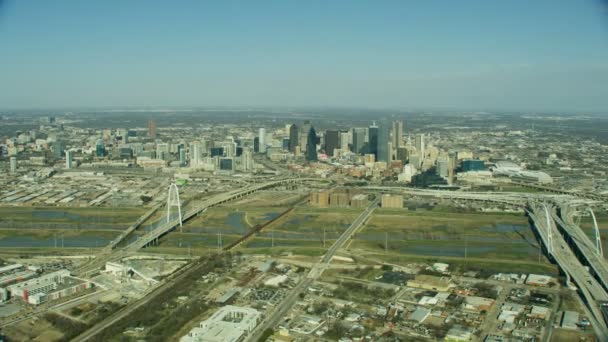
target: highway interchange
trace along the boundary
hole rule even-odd
[[[576,211],[569,207],[569,203],[580,205],[591,205],[598,202],[592,199],[583,199],[563,194],[505,192],[471,192],[370,186],[365,189],[378,193],[400,193],[408,195],[470,201],[480,201],[525,208],[533,222],[540,238],[552,258],[566,274],[569,287],[578,289],[587,304],[588,315],[598,336],[605,340],[608,335],[608,329],[602,315],[598,302],[608,301],[607,286],[608,265],[603,257],[598,257],[589,238],[577,227],[573,224],[572,215]],[[336,254],[351,237],[353,233],[363,225],[378,205],[377,198],[349,227],[329,249],[320,261],[313,267],[308,275],[300,281],[249,336],[248,341],[256,341],[266,329],[276,327],[296,302],[300,294],[307,290],[322,274]],[[278,178],[215,195],[192,205],[190,209],[186,209],[182,219],[184,221],[211,207],[269,188],[302,182],[319,181],[312,178]],[[165,223],[159,225],[153,230],[123,248],[108,249],[91,264],[87,270],[101,267],[107,261],[118,259],[143,247],[179,226],[180,219],[174,216]],[[600,280],[596,279],[578,259],[558,230],[557,225],[561,226],[572,238]],[[84,341],[121,318],[113,316],[104,321],[102,325],[97,325],[83,334],[77,341]],[[548,210],[543,209],[546,203],[560,203],[564,217],[559,216],[553,206]],[[123,314],[127,314],[132,306],[137,307],[154,296],[148,296],[124,309]],[[171,281],[159,285],[159,290],[170,285]]]

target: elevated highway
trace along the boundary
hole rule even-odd
[[[181,221],[179,217],[172,217],[165,223],[148,232],[137,240],[124,248],[128,251],[135,251],[144,247],[181,224],[181,222],[186,221],[207,209],[254,193],[266,189],[278,186],[307,182],[312,182],[325,181],[315,178],[287,178],[283,179],[273,180],[258,184],[251,185],[213,196],[198,203],[192,208],[185,211],[182,216]]]
[[[77,269],[73,272],[80,276],[85,276],[98,271],[104,265],[109,261],[115,261],[125,257],[150,244],[176,227],[180,225],[180,220],[178,215],[172,215],[166,222],[160,222],[150,231],[135,241],[122,248],[117,247],[118,243],[123,240],[128,234],[122,235],[102,251],[96,258]],[[284,185],[295,184],[307,182],[327,182],[328,180],[313,178],[284,178],[270,180],[263,183],[247,186],[220,194],[214,195],[199,202],[193,202],[190,209],[186,208],[181,220],[183,222],[199,214],[209,208],[215,206],[249,195],[262,190]],[[143,222],[141,218],[128,229],[133,230]],[[148,217],[160,208],[156,206],[143,216]]]
[[[559,232],[556,225],[553,213],[555,208],[550,208],[543,203],[534,202],[530,202],[526,209],[536,231],[540,239],[545,247],[550,258],[556,262],[565,275],[567,284],[570,288],[578,290],[585,302],[590,313],[590,320],[600,341],[608,341],[608,328],[605,321],[599,304],[608,300],[608,295],[604,288],[588,270],[582,264]]]
[[[575,223],[573,218],[575,210],[572,206],[563,203],[560,207],[560,213],[552,212],[553,218],[567,239],[571,241],[578,257],[582,263],[589,267],[590,271],[597,279],[604,288],[608,292],[608,263],[601,253],[601,246],[598,250],[598,245],[592,242],[582,229]],[[599,235],[597,235],[600,245]]]

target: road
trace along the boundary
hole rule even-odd
[[[608,301],[608,295],[600,283],[586,270],[558,231],[555,222],[551,213],[554,209],[538,203],[530,203],[528,212],[541,239],[548,250],[551,257],[556,261],[567,277],[567,283],[569,287],[574,288],[572,281],[577,285],[578,289],[588,305],[586,306],[590,313],[589,318],[600,341],[608,341],[608,328],[598,305],[598,301]]]
[[[204,265],[201,263],[194,263],[182,268],[181,272],[169,280],[155,288],[150,292],[140,299],[128,305],[95,325],[72,340],[71,342],[86,341],[94,337],[105,329],[107,328],[131,314],[137,309],[155,299],[157,295],[158,295],[167,289],[175,285],[191,273],[199,270]]]
[[[314,178],[284,178],[282,179],[277,179],[262,183],[253,185],[219,194],[211,197],[200,202],[193,208],[183,213],[182,222],[187,220],[192,217],[209,208],[256,192],[262,190],[282,185],[310,181],[324,181]],[[179,218],[174,218],[162,225],[140,237],[138,240],[125,247],[126,250],[135,251],[142,248],[169,231],[181,224]]]
[[[258,341],[266,329],[273,328],[285,318],[287,313],[294,305],[298,299],[300,294],[307,290],[313,283],[317,279],[321,276],[324,270],[328,268],[330,262],[335,255],[353,235],[365,222],[370,216],[374,210],[378,207],[379,199],[375,199],[364,212],[357,217],[357,218],[331,246],[321,260],[311,270],[305,278],[298,283],[264,320],[248,337],[246,341]]]
[[[597,254],[596,246],[589,238],[582,229],[575,224],[573,217],[576,211],[567,203],[561,203],[560,208],[561,218],[556,212],[552,212],[553,218],[558,225],[562,227],[565,233],[569,235],[582,255],[582,262],[590,267],[593,271],[606,291],[608,291],[608,263],[604,257]]]

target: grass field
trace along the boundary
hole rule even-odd
[[[91,230],[95,229],[102,230],[124,230],[139,218],[146,210],[138,208],[68,208],[46,207],[0,207],[0,229],[22,229],[26,228],[39,229],[84,229]]]

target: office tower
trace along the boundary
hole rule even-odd
[[[339,144],[339,138],[340,134],[339,131],[335,130],[328,130],[325,134],[325,146],[324,150],[328,156],[333,156],[334,154],[334,150],[338,148]]]
[[[390,146],[390,127],[386,121],[382,121],[378,127],[377,150],[377,161],[386,162],[390,162],[391,158],[391,151],[389,151]]]
[[[236,155],[236,143],[228,141],[229,142],[224,142],[220,143],[220,146],[223,147],[224,153],[226,157],[235,157]]]
[[[179,156],[180,166],[185,166],[187,165],[186,152],[185,148],[183,147],[181,147],[178,152]]]
[[[220,170],[227,171],[233,171],[234,169],[234,165],[233,158],[227,157],[222,157],[224,158],[219,158],[219,162]]]
[[[259,137],[254,137],[253,144],[254,148],[254,152],[256,153],[260,153],[260,149],[259,148],[260,144],[260,140]]]
[[[265,128],[261,127],[263,128],[259,128],[259,144],[258,151],[261,153],[265,153],[266,151],[266,145],[265,141],[266,133]]]
[[[378,128],[374,122],[372,126],[369,127],[368,132],[369,137],[368,138],[368,149],[367,153],[369,154],[373,154],[375,158],[375,160],[378,160]]]
[[[299,144],[301,152],[305,152],[307,150],[308,144],[308,137],[310,130],[312,126],[309,120],[305,120],[300,132],[299,137]]]
[[[366,128],[353,128],[352,133],[352,141],[353,139],[352,149],[354,153],[361,154],[365,153],[364,149],[365,145]]]
[[[16,173],[17,167],[17,161],[16,156],[11,156],[10,159],[10,173]]]
[[[317,152],[316,148],[317,136],[314,127],[310,126],[309,133],[308,131],[307,138],[306,159],[306,160],[311,161],[317,161]]]
[[[296,151],[296,147],[300,146],[299,145],[299,130],[298,126],[294,123],[295,124],[292,124],[289,130],[289,136],[290,140],[289,151],[293,153],[297,152]]]
[[[418,166],[422,165],[424,161],[425,157],[425,146],[424,135],[422,134],[418,134],[417,136],[416,134],[415,146],[420,157],[420,163]]]
[[[399,160],[400,160],[405,164],[408,159],[408,156],[409,152],[407,148],[403,147],[398,147],[396,153],[396,159]]]
[[[71,169],[73,166],[73,151],[69,150],[66,150],[65,153],[66,169]]]
[[[156,122],[154,119],[150,119],[148,122],[148,134],[149,138],[154,139],[156,139],[157,135],[157,129]]]
[[[244,148],[243,151],[241,158],[242,163],[242,168],[244,172],[249,172],[253,171],[253,154],[250,148]]]
[[[349,132],[341,132],[340,135],[340,150],[346,152],[350,151],[350,147],[349,149],[350,144],[351,136]]]
[[[436,174],[442,177],[447,179],[447,178],[449,174],[449,160],[446,158],[442,158],[437,160],[436,165]]]
[[[123,147],[119,148],[119,157],[122,159],[129,159],[133,158],[133,149],[128,147]]]
[[[289,141],[290,143],[289,137],[285,137],[284,139],[283,137],[282,144],[282,149],[285,151],[289,151]]]
[[[190,166],[193,167],[197,167],[201,166],[202,148],[201,143],[197,141],[190,143]]]
[[[156,159],[163,160],[168,160],[169,158],[169,144],[167,143],[158,143],[156,147]]]
[[[224,156],[224,148],[222,147],[214,147],[210,149],[210,153],[211,157],[220,157]]]
[[[102,139],[98,139],[96,143],[96,156],[99,157],[104,157],[106,154],[105,147],[104,143]]]
[[[64,156],[64,148],[65,144],[62,141],[58,140],[56,141],[54,141],[52,145],[53,157],[57,159],[62,159]]]
[[[455,158],[453,155],[449,155],[448,158],[448,175],[447,179],[448,185],[452,185],[454,182],[454,176],[455,162]]]
[[[397,149],[398,148],[403,146],[402,138],[403,136],[403,122],[399,120],[395,121],[393,121],[392,126],[392,142],[393,148]]]
[[[122,128],[118,128],[116,132],[116,140],[118,140],[122,142],[123,143],[128,143],[128,136],[127,129]]]
[[[422,164],[422,159],[418,153],[412,153],[414,154],[410,154],[408,158],[409,159],[409,163],[418,169]]]

